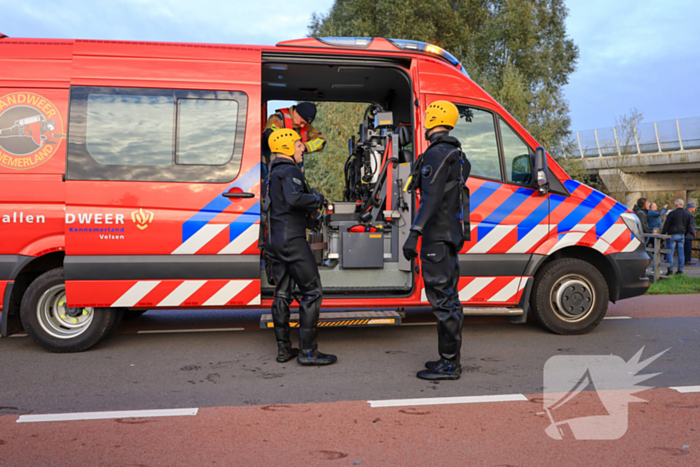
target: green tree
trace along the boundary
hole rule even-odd
[[[304,160],[305,174],[311,186],[319,190],[328,200],[343,201],[344,177],[344,166],[349,154],[348,141],[351,136],[356,134],[365,110],[369,104],[355,103],[330,102],[317,104],[318,108],[317,116],[313,125],[322,130],[327,142],[323,151],[306,155]]]
[[[567,138],[569,125],[568,106],[561,90],[574,70],[579,49],[566,35],[565,21],[568,11],[562,0],[387,0],[380,2],[365,0],[337,0],[327,14],[313,14],[309,29],[310,36],[355,36],[400,38],[424,41],[438,45],[454,54],[463,64],[472,78],[503,105],[550,153],[561,153],[561,140]]]

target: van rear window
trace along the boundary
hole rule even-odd
[[[80,180],[119,180],[213,182],[227,182],[236,178],[241,164],[247,105],[247,96],[240,92],[90,87],[72,87],[71,92],[67,179]]]

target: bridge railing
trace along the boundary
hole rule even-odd
[[[619,126],[572,132],[571,136],[576,149],[573,154],[566,150],[565,142],[561,140],[563,153],[568,157],[578,157],[582,158],[616,156],[651,153],[670,152],[700,149],[700,117],[691,117],[680,119],[643,123],[629,127]]]

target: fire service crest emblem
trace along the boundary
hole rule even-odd
[[[52,102],[40,95],[28,92],[16,92],[0,97],[0,166],[12,169],[23,170],[34,168],[44,163],[52,157],[65,137],[63,123],[60,113]]]

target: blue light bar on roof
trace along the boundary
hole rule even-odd
[[[386,39],[389,41],[395,46],[401,50],[425,52],[437,55],[445,59],[457,68],[461,72],[468,77],[469,77],[466,71],[459,61],[452,55],[440,47],[429,43],[419,41],[400,39]]]
[[[322,37],[316,39],[323,43],[330,45],[336,46],[351,47],[358,47],[365,48],[369,46],[374,39],[370,37]]]

